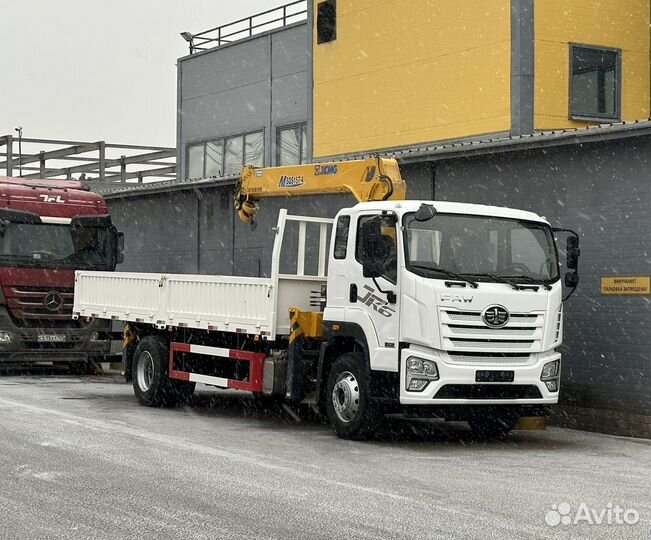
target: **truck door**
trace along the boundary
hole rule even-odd
[[[348,296],[346,322],[356,322],[364,331],[367,337],[372,370],[398,371],[398,362],[399,322],[398,265],[400,240],[397,233],[395,214],[370,213],[358,215],[355,230],[354,261],[351,261],[348,283]],[[381,234],[378,257],[382,265],[382,276],[375,278],[364,277],[362,264],[363,224],[374,218],[379,218]]]

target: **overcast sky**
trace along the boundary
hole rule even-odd
[[[0,24],[0,135],[13,134],[15,126],[22,125],[24,137],[77,140],[104,140],[115,143],[175,146],[176,74],[176,58],[188,54],[188,46],[178,34],[183,31],[195,33],[287,3],[286,0],[1,0]]]

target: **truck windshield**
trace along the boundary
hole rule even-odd
[[[110,227],[75,227],[70,225],[9,223],[4,221],[0,234],[0,264],[5,266],[51,268],[63,268],[112,270],[115,265],[115,240]]]
[[[412,214],[407,214],[404,220],[406,265],[409,270],[424,277],[449,278],[452,273],[479,281],[504,282],[504,278],[515,283],[537,283],[548,284],[558,279],[559,273],[556,250],[552,232],[548,225],[537,222],[482,216],[473,216],[453,214],[437,214],[428,221],[416,222]]]

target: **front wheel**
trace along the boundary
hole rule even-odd
[[[355,353],[344,353],[334,363],[329,374],[326,390],[326,410],[329,421],[335,432],[342,439],[362,440],[371,437],[375,432],[381,423],[383,416],[380,404],[369,395],[369,374],[365,368],[362,355]]]
[[[151,335],[141,339],[133,354],[132,375],[134,392],[139,402],[148,407],[171,406],[188,400],[194,391],[195,383],[173,380],[168,377],[168,350],[163,338]]]

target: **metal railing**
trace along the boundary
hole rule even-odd
[[[227,44],[265,31],[283,27],[307,19],[307,0],[299,0],[220,26],[206,30],[196,34],[191,34],[187,32],[182,33],[183,37],[189,42],[190,54]]]
[[[131,180],[140,183],[156,180],[167,180],[176,178],[176,149],[168,147],[116,144],[103,141],[70,141],[22,137],[22,131],[19,138],[12,135],[0,136],[0,177],[3,173],[10,177],[18,173],[22,178],[34,178],[75,179],[90,182],[126,183]]]

